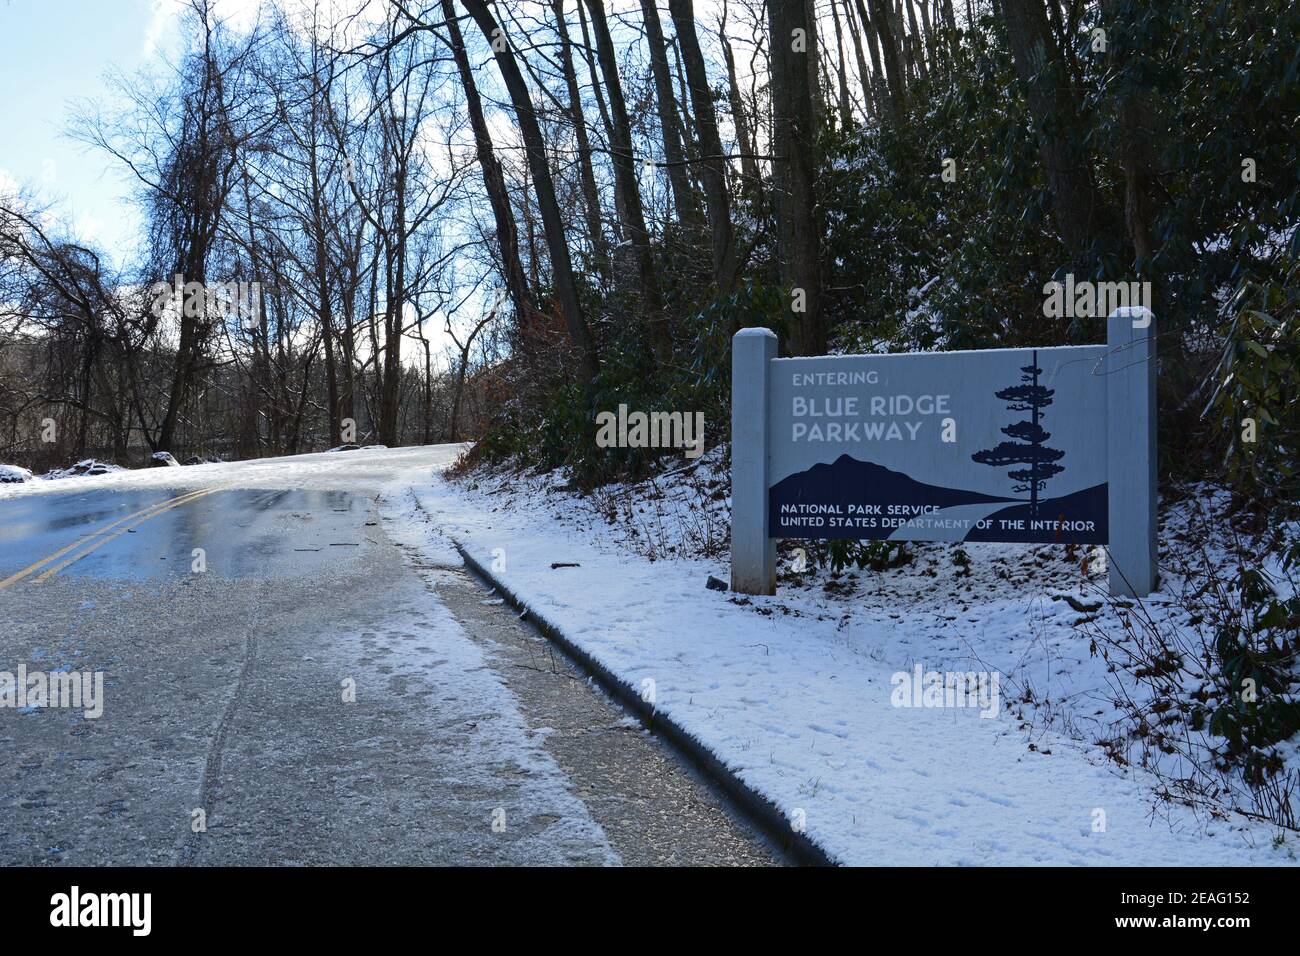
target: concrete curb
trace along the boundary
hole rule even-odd
[[[673,720],[642,699],[636,689],[590,655],[557,626],[526,603],[497,576],[482,565],[459,540],[449,536],[467,567],[497,590],[506,602],[558,646],[608,693],[642,721],[644,726],[665,740],[711,782],[729,797],[773,843],[800,865],[817,866],[838,866],[838,862],[805,834],[792,830],[788,818],[769,798],[747,785],[705,745]]]

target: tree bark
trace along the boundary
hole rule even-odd
[[[650,328],[652,345],[657,359],[665,361],[671,356],[671,339],[665,320],[662,295],[654,262],[636,175],[636,166],[631,137],[631,127],[618,70],[615,49],[608,26],[603,0],[586,0],[596,43],[596,53],[603,77],[610,110],[612,139],[610,144],[615,176],[616,189],[622,197],[622,210],[627,237],[631,243],[635,260],[644,312]]]
[[[769,2],[768,9],[771,90],[773,119],[774,172],[781,282],[791,290],[791,316],[793,349],[798,355],[816,355],[826,352],[826,335],[821,312],[820,234],[816,219],[816,197],[814,188],[816,127],[813,76],[808,57],[815,56],[813,29],[805,2]],[[793,49],[796,31],[802,31],[808,46],[803,52]]]
[[[865,0],[870,9],[870,21],[866,17],[866,11],[859,9],[864,21],[872,26],[879,41],[888,87],[889,114],[895,121],[905,113],[907,98],[907,87],[899,40],[895,33],[893,18],[890,11],[890,0]]]
[[[746,188],[756,193],[761,189],[761,177],[756,157],[757,151],[753,132],[738,81],[733,50],[726,34],[724,24],[719,33],[719,41],[722,48],[728,74],[730,107],[733,121],[736,129],[737,144],[741,152],[741,169]]]
[[[584,211],[587,229],[598,273],[608,283],[610,263],[608,245],[604,232],[598,188],[595,180],[591,147],[572,55],[572,47],[564,10],[564,0],[551,0],[561,45],[561,63],[570,104],[570,119],[574,129],[578,152],[578,165],[584,201]]]
[[[461,0],[493,50],[495,59],[508,91],[520,130],[540,212],[557,296],[571,340],[579,353],[579,378],[589,388],[593,385],[598,371],[598,352],[583,315],[552,176],[548,165],[544,141],[528,89],[509,44],[493,43],[494,35],[505,36],[483,0]]]
[[[607,147],[613,142],[612,122],[594,57],[592,52],[594,47],[589,32],[584,0],[578,0],[577,7],[581,32],[583,41],[581,49],[601,120],[605,143]],[[622,207],[621,193],[616,189],[614,193],[615,205],[614,231],[616,240],[620,241],[626,238],[621,231],[624,218]]]
[[[441,0],[453,54],[465,93],[467,109],[475,139],[477,156],[494,218],[503,278],[519,323],[525,328],[533,321],[537,310],[532,297],[519,253],[517,226],[510,203],[502,168],[494,153],[494,147],[455,12],[453,0]]]
[[[700,164],[705,193],[712,245],[714,280],[721,293],[729,291],[735,279],[737,267],[727,181],[727,166],[718,129],[712,93],[696,32],[692,0],[668,0],[690,90],[701,157]]]
[[[876,101],[873,77],[867,65],[860,29],[856,21],[851,0],[843,0],[845,13],[845,24],[852,43],[866,110],[869,118],[878,114],[879,105]]]
[[[1082,121],[1072,92],[1069,88],[1063,62],[1053,40],[1042,0],[1004,0],[1001,4],[1016,72],[1026,88],[1028,108],[1038,138],[1040,158],[1053,202],[1053,211],[1059,236],[1074,256],[1082,256],[1099,236],[1107,217],[1083,143]]]
[[[639,0],[646,31],[668,177],[674,198],[674,206],[679,222],[693,230],[703,227],[704,220],[692,188],[683,150],[682,126],[673,89],[662,27],[655,0]]]
[[[852,123],[852,100],[849,89],[847,63],[845,55],[842,29],[837,5],[835,0],[831,0],[831,11],[836,44],[837,60],[838,107],[840,115],[841,127],[847,130]]]
[[[929,77],[919,39],[919,30],[911,0],[897,0],[895,7],[895,23],[899,34],[903,39],[905,47],[905,55],[914,79],[922,82]],[[903,21],[903,6],[906,6],[906,25]]]
[[[1152,148],[1154,113],[1149,87],[1142,81],[1144,53],[1138,49],[1126,55],[1115,50],[1110,55],[1119,62],[1120,82],[1113,85],[1117,88],[1119,155],[1125,181],[1125,227],[1134,250],[1135,259],[1140,271],[1147,271],[1160,242],[1154,237],[1151,224],[1153,215],[1152,186],[1155,175],[1155,160]],[[1122,13],[1120,0],[1103,0],[1102,10],[1112,24],[1117,23]]]
[[[935,61],[934,26],[930,17],[927,4],[930,0],[914,0],[914,5],[919,6],[926,58],[930,64]]]

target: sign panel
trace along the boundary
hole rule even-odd
[[[1106,345],[1049,348],[770,359],[768,370],[767,534],[773,537],[1100,544],[1109,542]]]

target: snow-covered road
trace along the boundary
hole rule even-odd
[[[453,563],[402,547],[410,522],[390,513],[386,493],[425,483],[459,454],[459,446],[320,454],[252,462],[155,469],[0,487],[0,675],[102,674],[102,716],[33,695],[0,708],[0,862],[34,864],[609,864],[621,862],[772,862],[771,852],[707,788],[560,662],[530,668],[542,642]]]

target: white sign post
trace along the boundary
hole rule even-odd
[[[775,594],[775,538],[849,538],[879,540],[991,541],[1109,545],[1111,593],[1142,597],[1156,588],[1155,415],[1155,357],[1151,313],[1144,309],[1120,309],[1109,317],[1107,345],[951,352],[776,358],[776,337],[766,329],[743,329],[733,338],[732,477],[732,588],[742,593]]]
[[[1108,480],[1109,542],[1108,552],[1109,584],[1112,595],[1140,597],[1150,594],[1158,586],[1156,408],[1156,362],[1153,314],[1144,308],[1121,308],[1109,317],[1105,373],[1107,384],[1107,459],[1110,464]]]
[[[776,585],[776,540],[769,536],[768,515],[769,412],[768,408],[769,370],[777,355],[777,336],[766,328],[741,329],[733,338],[732,375],[732,506],[731,510],[732,590],[749,594],[774,594]]]

